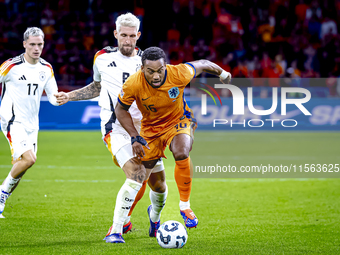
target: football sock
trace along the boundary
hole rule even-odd
[[[124,222],[124,225],[123,226],[130,222],[131,216],[127,216]]]
[[[130,220],[132,212],[134,209],[134,208],[138,202],[143,196],[144,195],[147,183],[147,180],[143,182],[142,186],[139,190],[136,196],[135,200],[132,205],[127,217],[124,222],[124,225],[128,223]]]
[[[190,209],[190,201],[185,202],[181,201],[179,203],[180,210],[183,210],[181,211],[188,209]]]
[[[113,223],[112,227],[111,232],[110,234],[117,233],[122,233],[122,230],[124,222],[126,218],[138,192],[142,186],[142,184],[137,182],[130,179],[126,179],[125,183],[123,185],[117,195],[115,208],[114,211]]]
[[[4,179],[3,185],[3,189],[5,192],[10,193],[11,192],[13,187],[20,181],[21,177],[16,179],[11,176],[11,174],[10,172],[5,180]]]
[[[164,193],[157,193],[150,189],[150,193],[149,194],[151,202],[152,208],[152,209],[150,212],[150,218],[152,222],[158,222],[160,219],[161,212],[165,205],[166,199],[167,199],[168,189],[167,185],[166,184],[166,189]]]
[[[176,165],[175,166],[174,177],[175,175],[175,181],[176,181],[180,196],[180,201],[187,202],[189,201],[191,192],[192,180],[190,172],[191,172],[191,161],[189,156],[188,158],[187,158],[183,160],[175,161]]]

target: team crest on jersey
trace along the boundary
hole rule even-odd
[[[124,91],[122,89],[120,93],[121,98],[123,98],[124,94]]]
[[[141,64],[137,64],[136,71],[137,72],[140,68],[141,70]]]
[[[174,87],[170,89],[169,88],[168,93],[170,98],[177,98],[180,93],[178,87]]]
[[[44,71],[40,71],[42,72],[39,72],[39,77],[41,81],[44,81],[46,79],[46,75]]]

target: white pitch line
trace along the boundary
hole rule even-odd
[[[116,182],[116,180],[65,180],[61,179],[49,180],[38,180],[22,179],[21,182],[63,182],[80,183],[107,183]]]
[[[34,168],[43,169],[47,169],[45,168],[52,169],[56,168],[59,169],[94,169],[111,169],[116,167],[114,165],[110,166],[65,166],[47,165],[35,165]],[[0,165],[0,168],[12,168],[12,165]]]
[[[329,179],[335,179],[333,178],[244,178],[230,179],[226,179],[220,178],[222,179],[210,179],[210,182],[275,182],[294,181],[325,181]],[[195,182],[197,179],[198,178],[194,178]]]
[[[219,178],[221,179],[213,178],[215,179],[201,178],[194,178],[193,182],[215,182],[213,183],[220,182],[234,182],[238,183],[247,182],[275,182],[296,181],[302,182],[307,181],[325,181],[329,179],[330,178],[311,178],[313,179],[305,178],[247,178],[227,179]],[[79,183],[112,183],[117,181],[115,180],[65,180],[61,179],[49,180],[40,180],[22,179],[21,182],[58,182]],[[172,183],[176,181],[173,179],[169,179],[165,181]],[[1,183],[3,180],[0,179]]]

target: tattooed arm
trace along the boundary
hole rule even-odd
[[[91,99],[96,97],[99,96],[101,88],[101,83],[99,82],[93,81],[93,82],[86,86],[80,89],[69,92],[68,93],[62,92],[55,94],[56,99],[57,97],[57,102],[59,105],[63,105],[69,101],[74,101]]]

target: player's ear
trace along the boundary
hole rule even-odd
[[[137,40],[140,38],[141,34],[141,32],[138,32],[137,35]]]
[[[141,72],[145,73],[144,72],[144,67],[142,63],[141,68]]]
[[[115,38],[118,39],[118,34],[117,29],[116,31],[115,29],[113,33]]]
[[[26,41],[23,41],[23,46],[26,50]]]

